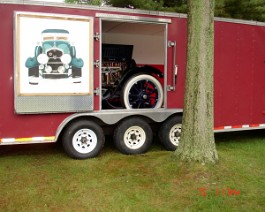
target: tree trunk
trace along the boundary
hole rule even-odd
[[[217,161],[218,157],[215,145],[213,126],[213,70],[214,48],[214,0],[188,0],[188,29],[187,64],[185,86],[184,111],[182,125],[182,132],[180,145],[176,151],[176,155],[182,160],[189,161],[197,161],[202,163],[213,162],[213,163]]]

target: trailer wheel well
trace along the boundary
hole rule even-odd
[[[148,117],[143,115],[132,115],[128,116],[119,120],[115,125],[117,125],[121,122],[125,120],[129,119],[133,117],[137,117],[142,119],[146,121],[146,122],[150,124],[155,123],[155,121]]]
[[[168,117],[168,118],[163,121],[164,122],[167,120],[171,119],[173,117],[181,117],[182,120],[183,114],[184,113],[176,113],[178,114],[173,114]]]
[[[57,137],[56,141],[61,143],[62,139],[62,137],[64,133],[68,126],[69,126],[77,122],[84,120],[88,120],[94,122],[103,128],[105,128],[103,127],[107,125],[103,122],[103,121],[96,117],[90,116],[79,116],[81,117],[77,117],[73,119],[66,123],[60,131]]]

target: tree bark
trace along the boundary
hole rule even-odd
[[[213,128],[213,71],[214,49],[214,0],[188,0],[188,32],[187,55],[187,62],[185,86],[184,111],[182,125],[182,132],[180,144],[176,151],[176,155],[182,160],[189,161],[197,161],[203,163],[211,162],[215,163],[218,159],[215,143]]]

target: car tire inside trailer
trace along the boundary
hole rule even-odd
[[[146,152],[150,147],[152,143],[153,135],[152,130],[150,126],[144,119],[137,117],[132,117],[122,121],[115,129],[113,138],[115,145],[118,149],[121,152],[125,154],[141,154]]]
[[[181,129],[182,126],[181,121],[181,117],[177,116],[175,116],[171,117],[163,122],[159,131],[159,139],[161,143],[162,143],[166,150],[171,151],[175,151],[178,146],[180,141]]]
[[[154,77],[150,75],[146,74],[140,74],[138,75],[134,75],[128,79],[124,86],[122,90],[122,102],[125,107],[125,108],[129,109],[148,108],[159,108],[162,106],[163,100],[163,90],[161,85],[159,81]]]
[[[71,157],[77,159],[85,159],[95,157],[99,154],[103,147],[105,142],[105,138],[104,133],[101,127],[97,124],[93,122],[87,120],[83,120],[81,121],[75,122],[71,124],[66,128],[64,133],[63,136],[63,147],[66,153]]]

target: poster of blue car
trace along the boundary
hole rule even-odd
[[[92,88],[91,83],[92,79],[92,27],[93,21],[88,17],[70,16],[56,15],[29,13],[18,13],[16,19],[16,31],[15,35],[16,51],[16,71],[18,90],[19,95],[77,95],[90,94]]]
[[[34,56],[27,58],[25,65],[28,68],[29,84],[37,85],[40,77],[47,79],[53,79],[72,78],[74,83],[81,83],[82,72],[82,68],[84,64],[82,58],[77,58],[75,46],[72,46],[68,38],[69,36],[69,31],[61,29],[47,29],[42,31],[42,39],[40,45],[36,46],[34,52]]]

